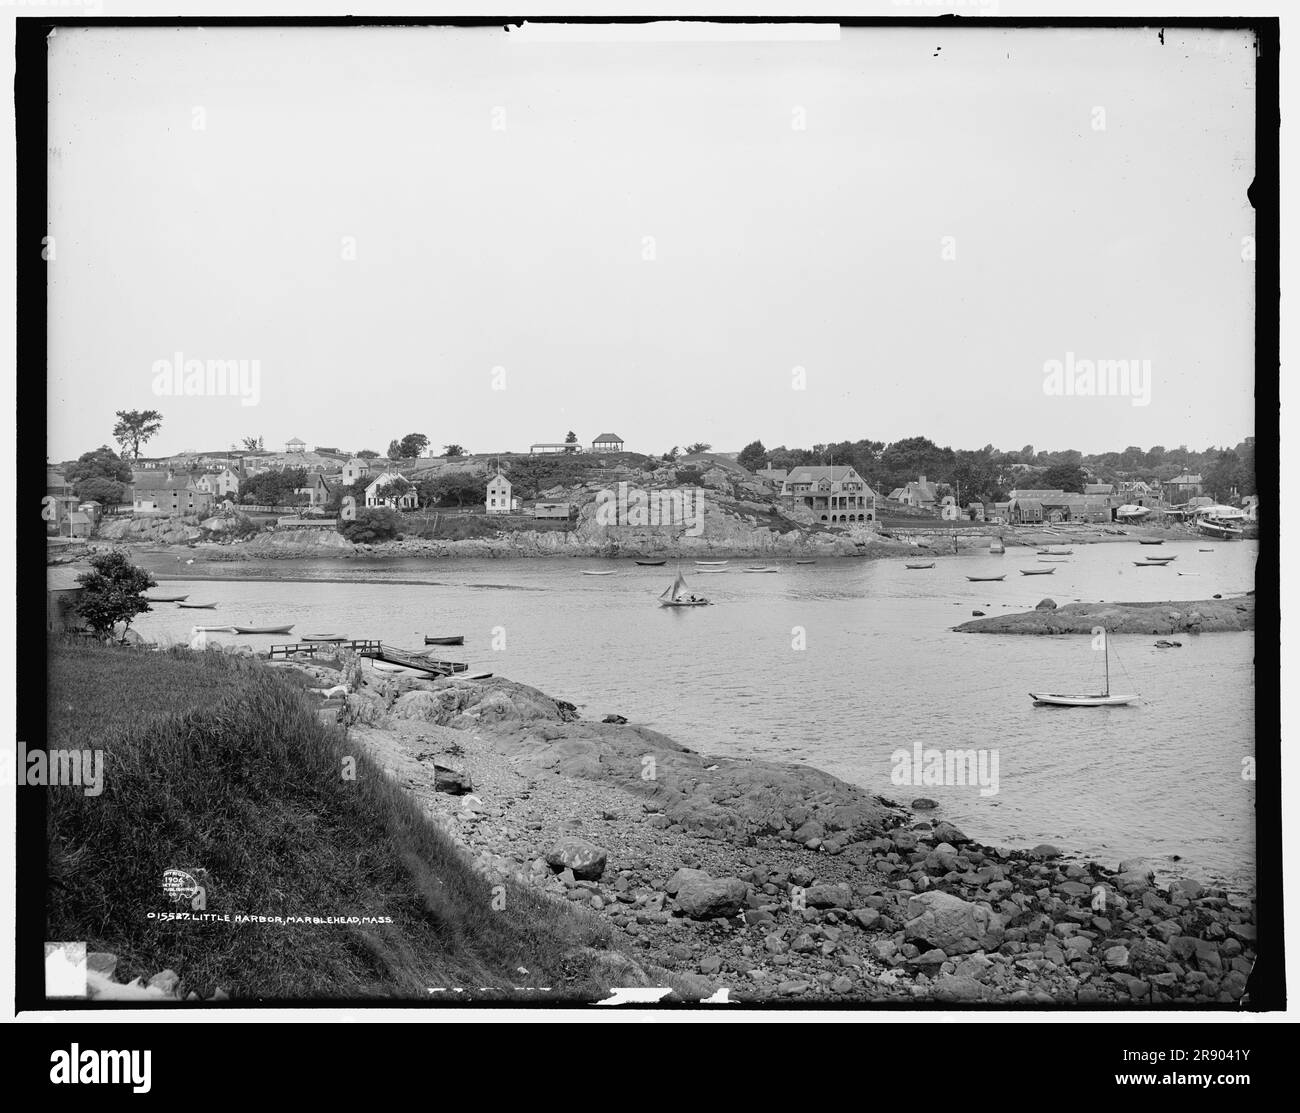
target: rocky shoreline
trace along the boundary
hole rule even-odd
[[[328,720],[344,715],[352,735],[427,809],[491,885],[512,877],[605,922],[620,940],[616,985],[659,986],[670,974],[677,999],[887,1005],[1234,1006],[1242,1002],[1254,955],[1253,903],[1247,898],[1188,878],[1159,884],[1147,862],[1070,861],[1049,845],[1016,850],[980,845],[915,801],[911,810],[807,766],[707,757],[613,715],[600,724],[581,720],[572,706],[505,679],[424,681],[381,676],[344,657],[334,664],[303,659],[278,667],[297,674]]]
[[[1158,602],[1073,603],[1058,607],[1051,599],[1045,599],[1032,611],[977,618],[954,627],[955,632],[996,634],[1048,635],[1061,634],[1090,634],[1097,626],[1117,634],[1153,635],[1192,634],[1249,631],[1255,629],[1255,599],[1252,595],[1196,601]]]

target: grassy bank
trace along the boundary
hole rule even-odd
[[[104,752],[104,792],[92,798],[75,786],[49,789],[48,835],[50,876],[47,938],[87,940],[88,948],[117,954],[119,982],[171,968],[181,976],[183,989],[207,997],[220,986],[236,1000],[377,997],[429,1000],[429,987],[551,986],[549,997],[598,995],[585,970],[565,956],[576,947],[603,946],[604,929],[523,887],[508,885],[495,893],[405,791],[384,776],[361,749],[318,720],[300,693],[262,664],[217,653],[155,652],[58,643],[50,648],[49,748],[101,748]],[[390,924],[161,923],[148,914],[177,909],[161,891],[163,872],[172,867],[204,872],[209,914],[390,917]]]

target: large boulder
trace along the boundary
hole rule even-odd
[[[1001,943],[1004,925],[1003,918],[986,906],[969,902],[942,891],[929,891],[909,899],[904,931],[907,938],[922,941],[951,955],[983,950],[996,950]]]
[[[1057,609],[1057,605],[1053,599],[1048,597],[1041,600],[1035,607],[1035,611],[1049,611]]]
[[[677,909],[684,915],[695,920],[704,920],[737,915],[741,910],[748,893],[748,886],[743,880],[732,877],[717,880],[696,878],[683,882],[676,896]]]
[[[567,869],[572,870],[575,878],[581,880],[597,880],[603,875],[607,860],[606,852],[588,841],[574,836],[566,836],[557,840],[545,857],[548,865],[557,873]]]
[[[675,872],[664,887],[664,891],[671,896],[676,896],[684,884],[690,881],[701,880],[711,880],[711,875],[704,870],[682,867]]]

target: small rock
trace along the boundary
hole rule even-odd
[[[547,863],[556,873],[567,868],[572,870],[575,878],[583,880],[597,880],[603,874],[607,859],[606,852],[588,841],[574,836],[566,836],[558,839],[546,856]]]
[[[917,798],[912,801],[910,807],[915,810],[929,810],[937,808],[939,806],[937,802],[928,798]]]

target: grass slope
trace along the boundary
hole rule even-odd
[[[220,986],[236,999],[429,998],[429,987],[551,986],[555,996],[589,998],[602,992],[565,954],[577,947],[606,945],[605,929],[519,886],[494,892],[412,800],[334,727],[320,723],[291,686],[257,662],[212,652],[120,650],[59,642],[50,647],[49,748],[102,748],[105,752],[104,792],[89,798],[77,787],[51,788],[48,817],[50,883],[47,939],[85,939],[90,949],[116,953],[120,982],[170,968],[180,973],[183,989],[207,997]],[[161,891],[162,872],[171,867],[206,871],[208,913],[389,916],[389,925],[158,922],[147,914],[175,908]],[[355,780],[342,775],[348,759],[355,765]]]

